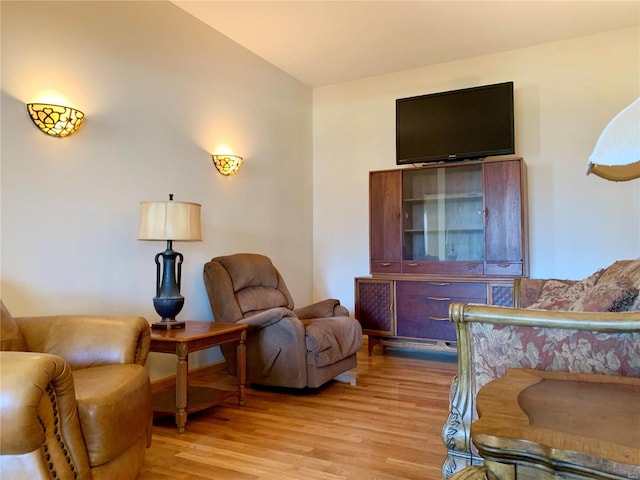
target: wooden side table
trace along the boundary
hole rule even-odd
[[[178,433],[184,433],[188,414],[211,407],[232,396],[237,396],[239,405],[243,405],[246,376],[246,348],[245,343],[247,325],[230,323],[198,321],[186,321],[185,329],[161,330],[151,330],[150,352],[171,353],[177,355],[176,382],[175,388],[154,394],[153,399],[153,409],[155,414],[162,415],[174,415]],[[188,353],[220,345],[228,342],[237,342],[237,386],[235,390],[222,389],[213,387],[193,386],[188,386]]]
[[[485,461],[485,467],[501,480],[598,479],[618,480],[640,479],[640,378],[559,372],[549,372],[521,369],[509,369],[505,375],[484,386],[478,393],[477,404],[479,418],[471,427],[472,440]]]

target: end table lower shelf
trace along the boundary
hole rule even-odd
[[[230,397],[237,396],[239,405],[243,405],[246,376],[246,325],[230,323],[198,321],[185,321],[185,329],[167,330],[152,330],[150,351],[160,353],[171,353],[177,355],[176,378],[176,387],[153,394],[153,405],[154,415],[175,415],[178,433],[184,433],[188,414],[202,410],[216,405]],[[188,353],[233,342],[237,343],[237,385],[231,388],[215,386],[188,386]]]
[[[214,387],[198,386],[188,386],[187,391],[187,399],[186,414],[194,413],[212,407],[221,403],[228,398],[233,397],[238,397],[238,392],[230,390],[222,390]],[[173,388],[153,394],[153,408],[154,416],[160,416],[173,415],[177,412],[176,402],[177,388]]]

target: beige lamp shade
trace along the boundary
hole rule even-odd
[[[626,181],[640,177],[640,98],[638,98],[615,116],[607,125],[601,134],[589,159],[587,167],[587,174],[592,173],[606,179],[616,181]]]
[[[168,201],[163,202],[141,202],[140,209],[140,220],[138,240],[163,240],[186,241],[202,241],[201,224],[201,205],[196,203]]]

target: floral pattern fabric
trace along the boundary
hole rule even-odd
[[[505,374],[507,368],[523,368],[552,371],[565,371],[575,373],[589,373],[640,377],[640,332],[609,333],[569,330],[565,329],[470,323],[473,353],[472,364],[474,383],[474,398],[481,387],[492,380]]]
[[[477,419],[476,400],[478,391],[489,382],[505,374],[507,369],[513,368],[640,377],[640,332],[619,332],[615,333],[486,323],[469,321],[457,327],[467,329],[468,350],[458,354],[471,356],[460,364],[469,365],[471,385],[459,383],[459,377],[453,380],[450,395],[451,410],[443,431],[443,439],[449,453],[442,471],[452,473],[459,467],[460,458],[477,459],[478,453],[470,438],[471,423]],[[517,296],[514,303],[520,308],[535,308],[543,310],[640,312],[640,259],[618,261],[582,280],[542,279],[519,278]]]
[[[582,280],[542,279],[533,279],[525,277],[519,280],[520,288],[517,300],[518,306],[522,308],[534,308],[550,310],[597,311],[640,311],[640,296],[637,291],[640,287],[640,258],[632,260],[620,260]]]
[[[638,290],[627,277],[616,278],[605,282],[597,282],[597,273],[584,280],[572,283],[553,279],[545,281],[538,299],[526,307],[532,309],[599,312],[610,311],[628,311],[638,296]]]
[[[505,374],[508,368],[521,368],[550,371],[560,371],[640,377],[640,332],[606,333],[554,328],[546,328],[471,322],[467,324],[470,333],[472,378],[471,393],[473,400],[471,415],[474,422],[478,417],[475,402],[478,391],[489,382]],[[470,449],[474,455],[478,455],[476,447],[471,442]],[[452,384],[452,392],[459,387],[457,380]]]

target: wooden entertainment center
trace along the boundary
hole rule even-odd
[[[370,277],[355,278],[355,313],[369,339],[369,355],[377,343],[445,351],[456,351],[456,337],[454,325],[448,319],[448,308],[451,301],[511,306],[513,298],[513,278],[528,275],[526,167],[522,158],[511,156],[461,162],[445,162],[423,166],[370,172],[369,188],[370,252]]]

